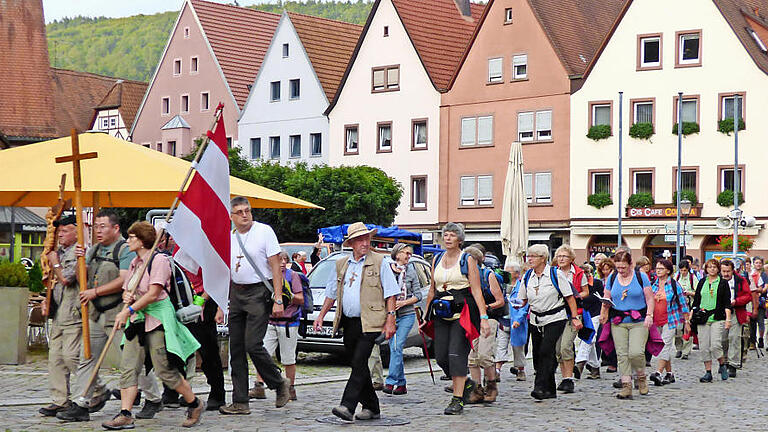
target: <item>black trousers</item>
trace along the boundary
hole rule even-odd
[[[438,364],[445,373],[449,376],[466,376],[468,373],[468,358],[471,348],[470,342],[466,339],[465,332],[458,319],[451,321],[444,320],[440,318],[433,318],[435,338],[434,343],[435,357]]]
[[[357,317],[349,317],[343,316],[341,322],[344,332],[343,337],[346,354],[351,363],[351,373],[346,385],[342,398],[341,405],[345,406],[351,413],[355,412],[358,402],[364,409],[368,409],[375,413],[380,413],[379,401],[374,389],[368,365],[368,361],[375,343],[375,339],[382,333],[378,332],[369,332],[365,334],[362,330],[361,319]]]
[[[562,320],[539,327],[532,325],[529,326],[533,351],[533,363],[536,374],[534,384],[534,390],[556,394],[555,372],[557,367],[556,352],[556,346],[557,342],[564,330],[567,320]]]
[[[215,319],[218,306],[212,299],[208,299],[204,305],[202,322],[188,324],[187,327],[195,338],[201,345],[199,351],[202,361],[202,370],[210,387],[210,391],[208,399],[223,402],[225,398],[223,369],[221,359],[219,352],[217,330]],[[178,398],[178,393],[164,385],[164,397],[169,399]]]
[[[232,401],[236,403],[248,403],[249,378],[247,356],[251,358],[259,374],[270,389],[276,389],[282,382],[281,372],[265,348],[263,342],[266,332],[268,320],[272,307],[271,294],[264,284],[240,285],[233,283],[230,289],[229,331],[231,364],[231,375],[233,387]]]
[[[753,319],[750,315],[749,327],[750,335],[750,342],[757,343],[757,330],[760,329],[761,333],[764,329],[764,325],[765,313],[766,312],[765,308],[758,308],[758,317]]]

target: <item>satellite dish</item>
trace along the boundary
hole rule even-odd
[[[721,229],[727,229],[732,227],[732,222],[730,218],[726,217],[720,217],[716,219],[716,226]]]
[[[754,227],[756,223],[756,219],[754,217],[750,216],[743,216],[740,222],[740,227],[745,228]]]

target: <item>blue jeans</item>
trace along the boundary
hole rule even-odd
[[[385,383],[394,386],[406,386],[406,381],[404,372],[403,349],[410,331],[414,324],[416,318],[415,314],[402,315],[396,319],[396,333],[394,337],[390,339],[389,343],[390,349],[390,359],[388,373]]]

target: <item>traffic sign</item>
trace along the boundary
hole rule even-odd
[[[675,223],[669,223],[665,224],[665,230],[667,234],[674,233],[678,232],[677,231],[677,224]],[[681,233],[685,232],[689,232],[691,228],[691,225],[681,223],[680,227]]]
[[[686,235],[681,235],[680,240],[680,244],[681,246],[685,246],[692,241],[693,237],[690,233]],[[665,237],[665,241],[674,243],[676,240],[676,234],[666,234]]]

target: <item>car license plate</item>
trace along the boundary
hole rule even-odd
[[[333,327],[331,326],[324,326],[319,330],[321,331],[316,331],[316,329],[310,325],[310,326],[307,327],[307,335],[332,337],[333,335]]]

